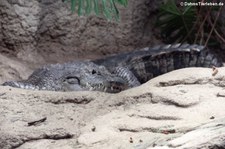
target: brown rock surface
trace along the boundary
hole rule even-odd
[[[107,21],[105,18],[93,16],[85,17],[79,17],[75,14],[71,14],[69,3],[63,3],[62,0],[36,0],[28,1],[18,0],[14,1],[10,0],[2,0],[0,7],[0,52],[8,53],[30,62],[43,63],[44,60],[48,62],[59,62],[72,60],[78,58],[92,58],[123,51],[133,50],[137,48],[142,48],[159,42],[154,36],[152,31],[155,17],[155,13],[161,1],[138,0],[130,0],[127,8],[120,8],[121,14],[121,21],[119,22]]]
[[[18,89],[6,87],[0,87],[0,133],[0,148],[5,149],[13,148],[24,149],[72,149],[76,148],[89,149],[97,149],[101,148],[112,149],[122,148],[123,149],[133,148],[137,149],[164,148],[203,148],[224,147],[225,130],[225,105],[224,94],[225,68],[219,68],[217,76],[212,76],[212,70],[207,68],[189,68],[175,71],[174,71],[151,80],[141,86],[124,91],[118,94],[109,94],[97,92],[66,92],[34,91]]]
[[[4,83],[6,81],[12,80],[16,80],[27,79],[28,77],[38,65],[32,64],[33,65],[29,65],[28,63],[18,60],[20,59],[14,58],[10,58],[0,54],[0,84]]]

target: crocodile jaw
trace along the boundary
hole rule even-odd
[[[30,84],[26,82],[20,81],[8,81],[2,84],[4,86],[9,86],[17,88],[33,90],[41,90],[60,91],[98,91],[112,93],[117,93],[122,91],[128,89],[128,87],[127,82],[126,82],[120,78],[113,78],[113,80],[100,82],[81,82],[81,84],[78,84],[70,85],[66,83],[63,83],[60,89],[56,89],[51,87],[41,86],[41,87],[36,85]]]
[[[8,81],[2,84],[4,86],[9,86],[17,88],[26,89],[37,90],[41,89],[37,86],[34,86],[34,85],[22,82],[16,81]]]
[[[84,90],[93,91],[98,91],[112,93],[117,93],[122,91],[128,89],[128,83],[123,80],[122,78],[118,77],[106,77],[108,78],[100,77],[101,78],[96,77],[92,78],[88,77],[87,78],[81,80],[80,83],[81,84],[72,84],[72,85],[66,82],[65,81],[62,85],[62,89],[60,90],[67,91],[86,91]],[[88,78],[88,82],[86,79]]]

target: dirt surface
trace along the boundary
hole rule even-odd
[[[133,148],[137,149],[164,148],[203,148],[219,146],[224,146],[225,104],[224,98],[225,96],[224,84],[225,79],[223,75],[225,72],[225,68],[220,68],[216,76],[212,76],[212,70],[207,68],[188,68],[171,72],[153,79],[146,83],[138,87],[127,90],[117,94],[112,94],[97,92],[58,92],[25,90],[7,87],[0,87],[0,129],[0,149],[7,149],[13,148],[22,149],[72,149],[76,148],[89,149],[97,149],[101,148],[114,149],[122,149]]]

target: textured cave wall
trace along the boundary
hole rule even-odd
[[[30,1],[24,0],[3,0],[0,4],[0,33],[0,48],[1,52],[7,53],[29,61],[39,62],[43,62],[43,57],[46,62],[57,62],[66,61],[78,58],[92,58],[114,53],[131,50],[154,44],[159,42],[155,37],[152,31],[156,12],[160,2],[156,0],[129,0],[129,6],[125,8],[120,7],[121,17],[121,22],[116,22],[108,21],[103,18],[94,16],[84,17],[79,17],[75,14],[72,14],[69,8],[69,4],[64,3],[60,0],[34,0]]]
[[[12,55],[16,55],[19,57],[25,55],[22,53],[26,53],[26,58],[24,59],[31,60],[32,60],[34,55],[36,55],[36,43],[37,45],[36,36],[37,29],[39,22],[39,14],[40,10],[39,6],[39,2],[35,0],[31,1],[19,0],[2,0],[0,3],[0,18],[1,16],[0,23],[0,52],[2,53],[6,53]]]

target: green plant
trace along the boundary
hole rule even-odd
[[[119,4],[123,6],[127,6],[128,2],[128,0],[69,0],[71,3],[71,8],[72,12],[77,12],[77,13],[79,16],[84,15],[88,15],[92,12],[93,12],[97,15],[99,15],[103,14],[106,18],[110,20],[114,19],[119,20],[119,12],[117,6],[117,4]],[[69,1],[67,0],[62,0],[65,1]]]
[[[161,28],[161,35],[165,42],[170,43],[177,42],[181,42],[196,43],[206,45],[217,45],[222,42],[225,43],[224,38],[219,34],[220,30],[220,24],[218,20],[219,14],[220,16],[222,5],[221,7],[209,6],[198,6],[194,5],[182,6],[177,3],[173,0],[169,0],[161,6],[158,18],[156,22],[156,26]],[[199,1],[187,1],[186,2],[198,3]],[[205,0],[201,0],[201,2],[208,2]]]

